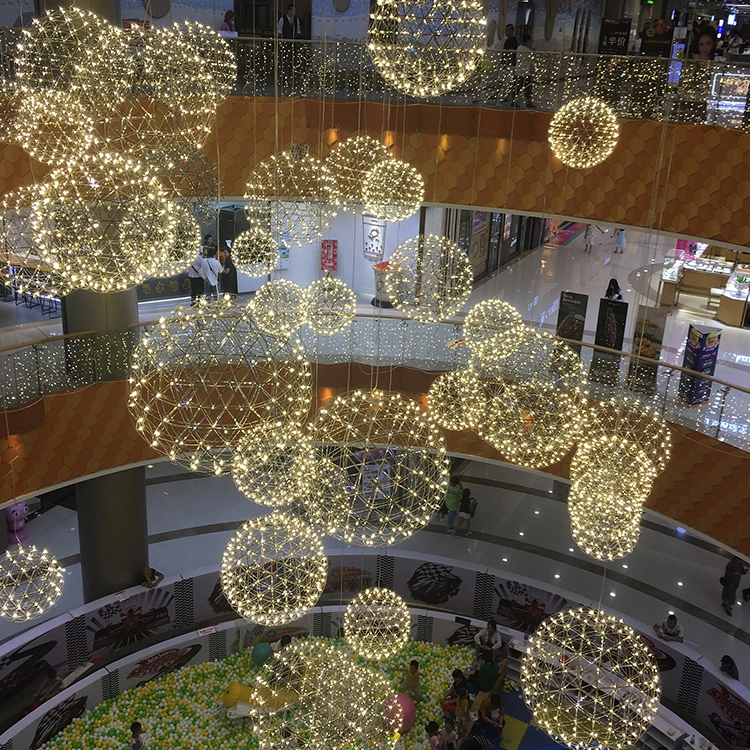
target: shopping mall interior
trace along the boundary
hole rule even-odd
[[[553,748],[750,748],[750,271],[750,70],[743,61],[744,7],[681,4],[446,0],[420,5],[395,0],[235,4],[95,0],[83,8],[24,2],[0,10],[0,336],[0,497],[8,532],[0,537],[0,750],[188,749],[465,750]]]

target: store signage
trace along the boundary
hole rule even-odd
[[[601,299],[599,309],[595,340],[595,344],[610,349],[622,350],[628,307],[628,303],[616,300]],[[614,385],[619,381],[620,356],[610,352],[603,352],[594,350],[589,373],[589,380]]]
[[[364,242],[363,251],[364,257],[368,260],[377,262],[383,260],[384,254],[384,247],[386,228],[386,221],[370,215],[362,215],[363,226]]]
[[[337,270],[338,240],[322,240],[321,261],[321,270],[328,271]]]
[[[563,290],[560,295],[559,308],[556,331],[556,335],[562,338],[583,341],[588,300],[588,295]],[[576,351],[580,354],[580,347],[573,347]]]
[[[683,362],[683,368],[711,376],[714,374],[718,354],[721,335],[721,329],[690,324],[689,328]],[[711,381],[704,378],[696,377],[683,372],[680,378],[678,393],[681,399],[690,406],[696,406],[708,403],[711,391]]]
[[[672,22],[667,19],[651,19],[644,22],[641,32],[641,43],[640,54],[651,57],[670,57],[671,53],[672,39],[674,27]]]
[[[626,55],[628,52],[630,34],[632,22],[631,18],[604,18],[601,23],[598,54],[621,55]]]
[[[651,395],[655,390],[658,372],[658,365],[645,362],[640,358],[659,361],[665,330],[668,311],[639,304],[633,338],[632,352],[635,356],[630,361],[625,385],[631,390]]]

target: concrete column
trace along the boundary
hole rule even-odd
[[[144,467],[138,467],[84,481],[76,485],[76,493],[84,602],[89,602],[142,582],[143,568],[149,565],[145,473]]]

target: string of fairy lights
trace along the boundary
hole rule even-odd
[[[390,388],[348,390],[314,407],[313,367],[299,332],[305,326],[323,338],[346,332],[356,318],[356,297],[348,284],[327,273],[304,289],[285,278],[270,278],[249,302],[229,295],[188,308],[179,307],[144,333],[133,354],[128,404],[137,429],[156,451],[193,471],[213,475],[231,474],[240,492],[271,511],[242,525],[225,548],[221,564],[221,589],[243,618],[272,627],[288,623],[312,609],[326,585],[328,566],[322,536],[365,547],[390,547],[427,526],[443,500],[449,469],[444,430],[472,430],[508,460],[533,469],[551,466],[572,453],[570,523],[580,549],[600,561],[618,559],[636,545],[644,500],[670,455],[669,429],[663,419],[632,400],[589,405],[580,357],[562,341],[524,326],[519,312],[500,299],[472,306],[462,325],[469,362],[434,379],[426,407]],[[2,270],[6,279],[17,266],[26,269],[23,284],[34,294],[64,294],[77,288],[105,292],[130,288],[155,274],[184,271],[200,249],[200,224],[216,213],[218,175],[201,150],[215,127],[217,109],[233,88],[238,70],[232,51],[214,31],[197,23],[122,31],[85,10],[71,8],[51,10],[23,34],[16,61],[15,117],[5,124],[12,139],[52,168],[39,183],[4,196]],[[410,614],[402,598],[384,587],[363,590],[345,609],[345,648],[315,641],[296,643],[277,654],[257,677],[258,705],[275,707],[252,717],[260,747],[278,747],[278,739],[299,736],[307,746],[342,749],[392,746],[398,721],[388,721],[389,685],[376,666],[352,658],[381,659],[402,649],[410,631]],[[630,627],[596,609],[578,609],[550,617],[531,640],[522,664],[522,688],[540,726],[569,747],[630,747],[646,732],[658,706],[659,682],[653,655]],[[393,223],[415,215],[425,199],[425,176],[375,138],[356,134],[319,159],[300,146],[268,156],[249,173],[244,199],[249,228],[235,239],[236,267],[254,277],[272,276],[282,247],[295,247],[321,240],[339,210]],[[414,98],[439,96],[483,73],[485,20],[481,2],[444,0],[428,5],[378,0],[372,11],[367,46],[371,61],[391,87]],[[473,278],[466,254],[450,239],[425,233],[399,243],[387,263],[386,287],[395,308],[410,320],[424,324],[456,316],[469,300]],[[553,155],[571,168],[586,169],[604,161],[617,146],[617,115],[605,100],[589,96],[572,99],[553,117],[548,138]],[[6,554],[0,567],[0,616],[24,621],[41,615],[61,596],[62,572],[48,553],[22,547]]]

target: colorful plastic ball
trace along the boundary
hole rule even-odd
[[[255,665],[259,667],[263,665],[272,655],[273,651],[269,643],[261,642],[254,647],[252,651],[252,660]]]
[[[416,719],[416,707],[411,697],[403,693],[397,693],[389,698],[383,709],[386,720],[392,725],[394,730],[404,734],[410,731],[414,724]],[[399,717],[400,712],[400,726],[395,725]]]

